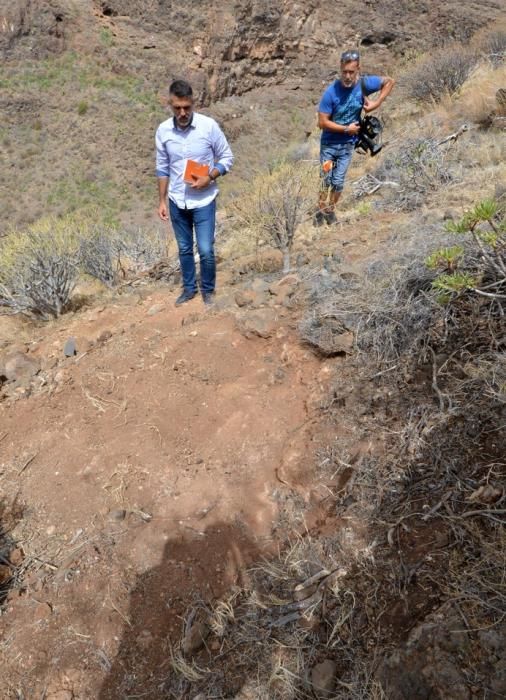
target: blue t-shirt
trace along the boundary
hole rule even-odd
[[[330,120],[336,123],[346,125],[359,121],[364,99],[360,80],[351,88],[344,87],[338,79],[325,90],[317,111],[330,115]],[[349,143],[354,141],[356,137],[345,133],[339,133],[322,129],[321,140],[321,145],[331,145]],[[364,91],[366,96],[381,90],[381,77],[373,75],[364,76]]]

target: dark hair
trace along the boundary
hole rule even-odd
[[[179,98],[193,98],[193,93],[192,86],[187,81],[183,80],[174,80],[170,86],[169,90],[169,94]]]

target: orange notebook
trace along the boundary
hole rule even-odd
[[[210,170],[208,165],[201,164],[193,160],[189,159],[186,162],[183,178],[184,182],[188,184],[193,184],[198,177],[204,176],[208,175]]]

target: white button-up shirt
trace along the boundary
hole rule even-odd
[[[170,118],[160,124],[156,132],[156,176],[169,178],[168,197],[180,208],[192,209],[205,206],[214,200],[218,193],[218,189],[214,180],[207,188],[199,190],[182,181],[186,160],[190,159],[210,166],[210,170],[217,168],[222,175],[229,171],[233,162],[233,154],[223,133],[214,119],[199,113],[193,113],[192,123],[187,129],[180,129],[176,127],[174,118]]]

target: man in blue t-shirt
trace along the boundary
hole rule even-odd
[[[314,218],[314,224],[318,226],[325,222],[331,224],[336,222],[335,207],[341,195],[347,170],[350,164],[360,127],[359,122],[362,109],[368,113],[378,108],[390,93],[394,85],[393,78],[370,75],[360,78],[360,57],[358,51],[346,51],[341,55],[340,72],[340,79],[335,81],[325,91],[320,102],[318,112],[318,125],[321,130],[320,158],[322,183],[318,208]],[[370,99],[369,95],[379,92],[377,99]]]

